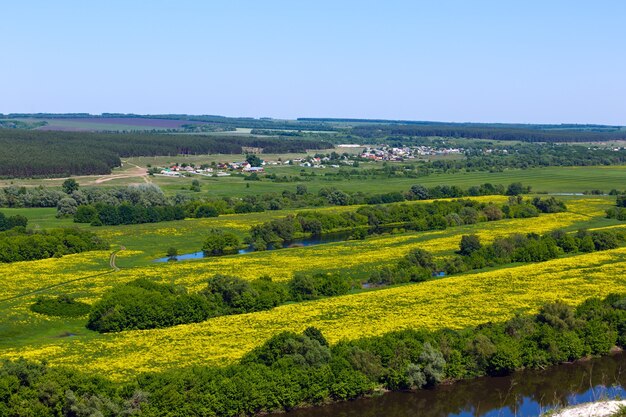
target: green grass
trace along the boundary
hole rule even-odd
[[[39,229],[43,229],[57,227],[66,227],[81,226],[81,225],[74,223],[71,218],[66,218],[62,219],[56,218],[56,208],[0,208],[0,212],[8,216],[20,215],[25,216],[28,220],[28,224],[29,228]]]
[[[615,167],[553,167],[522,170],[509,170],[498,173],[480,172],[435,174],[418,178],[388,178],[378,177],[363,179],[352,178],[339,180],[335,177],[324,177],[325,172],[337,172],[337,169],[314,170],[310,168],[292,167],[269,167],[266,172],[281,175],[298,175],[301,169],[305,169],[307,173],[315,172],[317,176],[308,181],[293,183],[279,183],[268,180],[256,181],[247,181],[239,177],[193,177],[199,179],[202,189],[201,195],[209,195],[217,197],[232,197],[290,190],[294,191],[297,184],[305,184],[310,192],[316,192],[325,187],[332,187],[351,192],[377,193],[395,191],[407,191],[412,185],[421,184],[430,187],[440,185],[455,185],[465,188],[485,183],[500,184],[506,186],[513,182],[521,182],[525,185],[531,185],[533,192],[548,193],[577,193],[597,189],[608,192],[613,188],[623,190],[626,186],[626,167],[619,166]],[[160,186],[169,194],[192,194],[188,189],[191,183],[192,178],[169,178],[155,177],[151,180]]]

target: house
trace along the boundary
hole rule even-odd
[[[248,167],[244,167],[243,170],[243,172],[259,173],[263,173],[264,172],[264,168],[262,167],[251,167],[248,163]]]
[[[181,175],[180,173],[172,171],[168,169],[165,169],[160,171],[160,175],[171,177],[180,177]]]

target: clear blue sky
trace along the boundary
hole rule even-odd
[[[345,117],[453,121],[608,123],[626,125],[626,1],[531,0],[333,1],[236,1],[183,0],[25,1],[3,2],[0,12],[0,112],[89,112],[178,113],[287,118],[304,117]]]

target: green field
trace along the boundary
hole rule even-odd
[[[623,190],[626,186],[626,166],[592,167],[554,167],[506,170],[502,172],[494,173],[480,171],[472,172],[433,174],[417,178],[389,178],[380,176],[365,179],[326,177],[325,174],[340,171],[334,168],[317,169],[294,166],[270,166],[265,168],[268,174],[299,176],[299,172],[315,173],[316,177],[306,177],[307,181],[291,182],[276,182],[266,179],[259,181],[247,181],[242,177],[233,176],[225,177],[212,177],[198,176],[178,178],[171,178],[155,176],[145,177],[129,174],[139,166],[189,162],[206,163],[213,161],[233,161],[242,160],[241,156],[219,156],[184,158],[160,157],[150,162],[151,158],[131,159],[120,169],[116,169],[111,176],[75,177],[82,186],[126,186],[132,184],[142,184],[148,181],[158,185],[170,196],[178,193],[199,197],[234,197],[274,192],[280,193],[284,190],[294,191],[297,184],[305,184],[310,192],[316,192],[325,187],[333,187],[349,192],[377,193],[395,191],[407,191],[412,185],[421,184],[429,187],[439,185],[455,185],[465,188],[486,183],[507,185],[514,182],[521,182],[532,187],[533,192],[544,193],[580,193],[597,189],[607,193],[613,189]],[[8,180],[0,181],[0,186],[19,185],[60,187],[63,179],[50,180],[31,179],[27,180]],[[199,179],[201,186],[201,193],[194,193],[188,190],[193,179]],[[362,163],[358,169],[381,168],[381,163]],[[104,178],[108,180],[100,183],[95,182]]]

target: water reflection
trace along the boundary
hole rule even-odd
[[[286,242],[279,248],[302,247],[313,246],[321,244],[344,241],[348,240],[350,236],[349,231],[344,233],[339,233],[327,234],[320,236],[315,236]],[[206,258],[204,252],[201,251],[192,253],[175,256],[177,257],[165,257],[156,259],[155,262],[181,261]],[[244,254],[253,252],[254,248],[251,246],[244,249],[239,249],[238,254]],[[274,250],[278,249],[269,244],[267,250]]]
[[[534,417],[556,406],[571,405],[605,398],[626,397],[626,354],[617,354],[580,363],[560,365],[543,371],[523,371],[508,377],[488,378],[481,378],[438,387],[435,389],[409,393],[390,393],[379,397],[365,399],[328,406],[294,411],[281,416],[288,417],[462,417]]]

